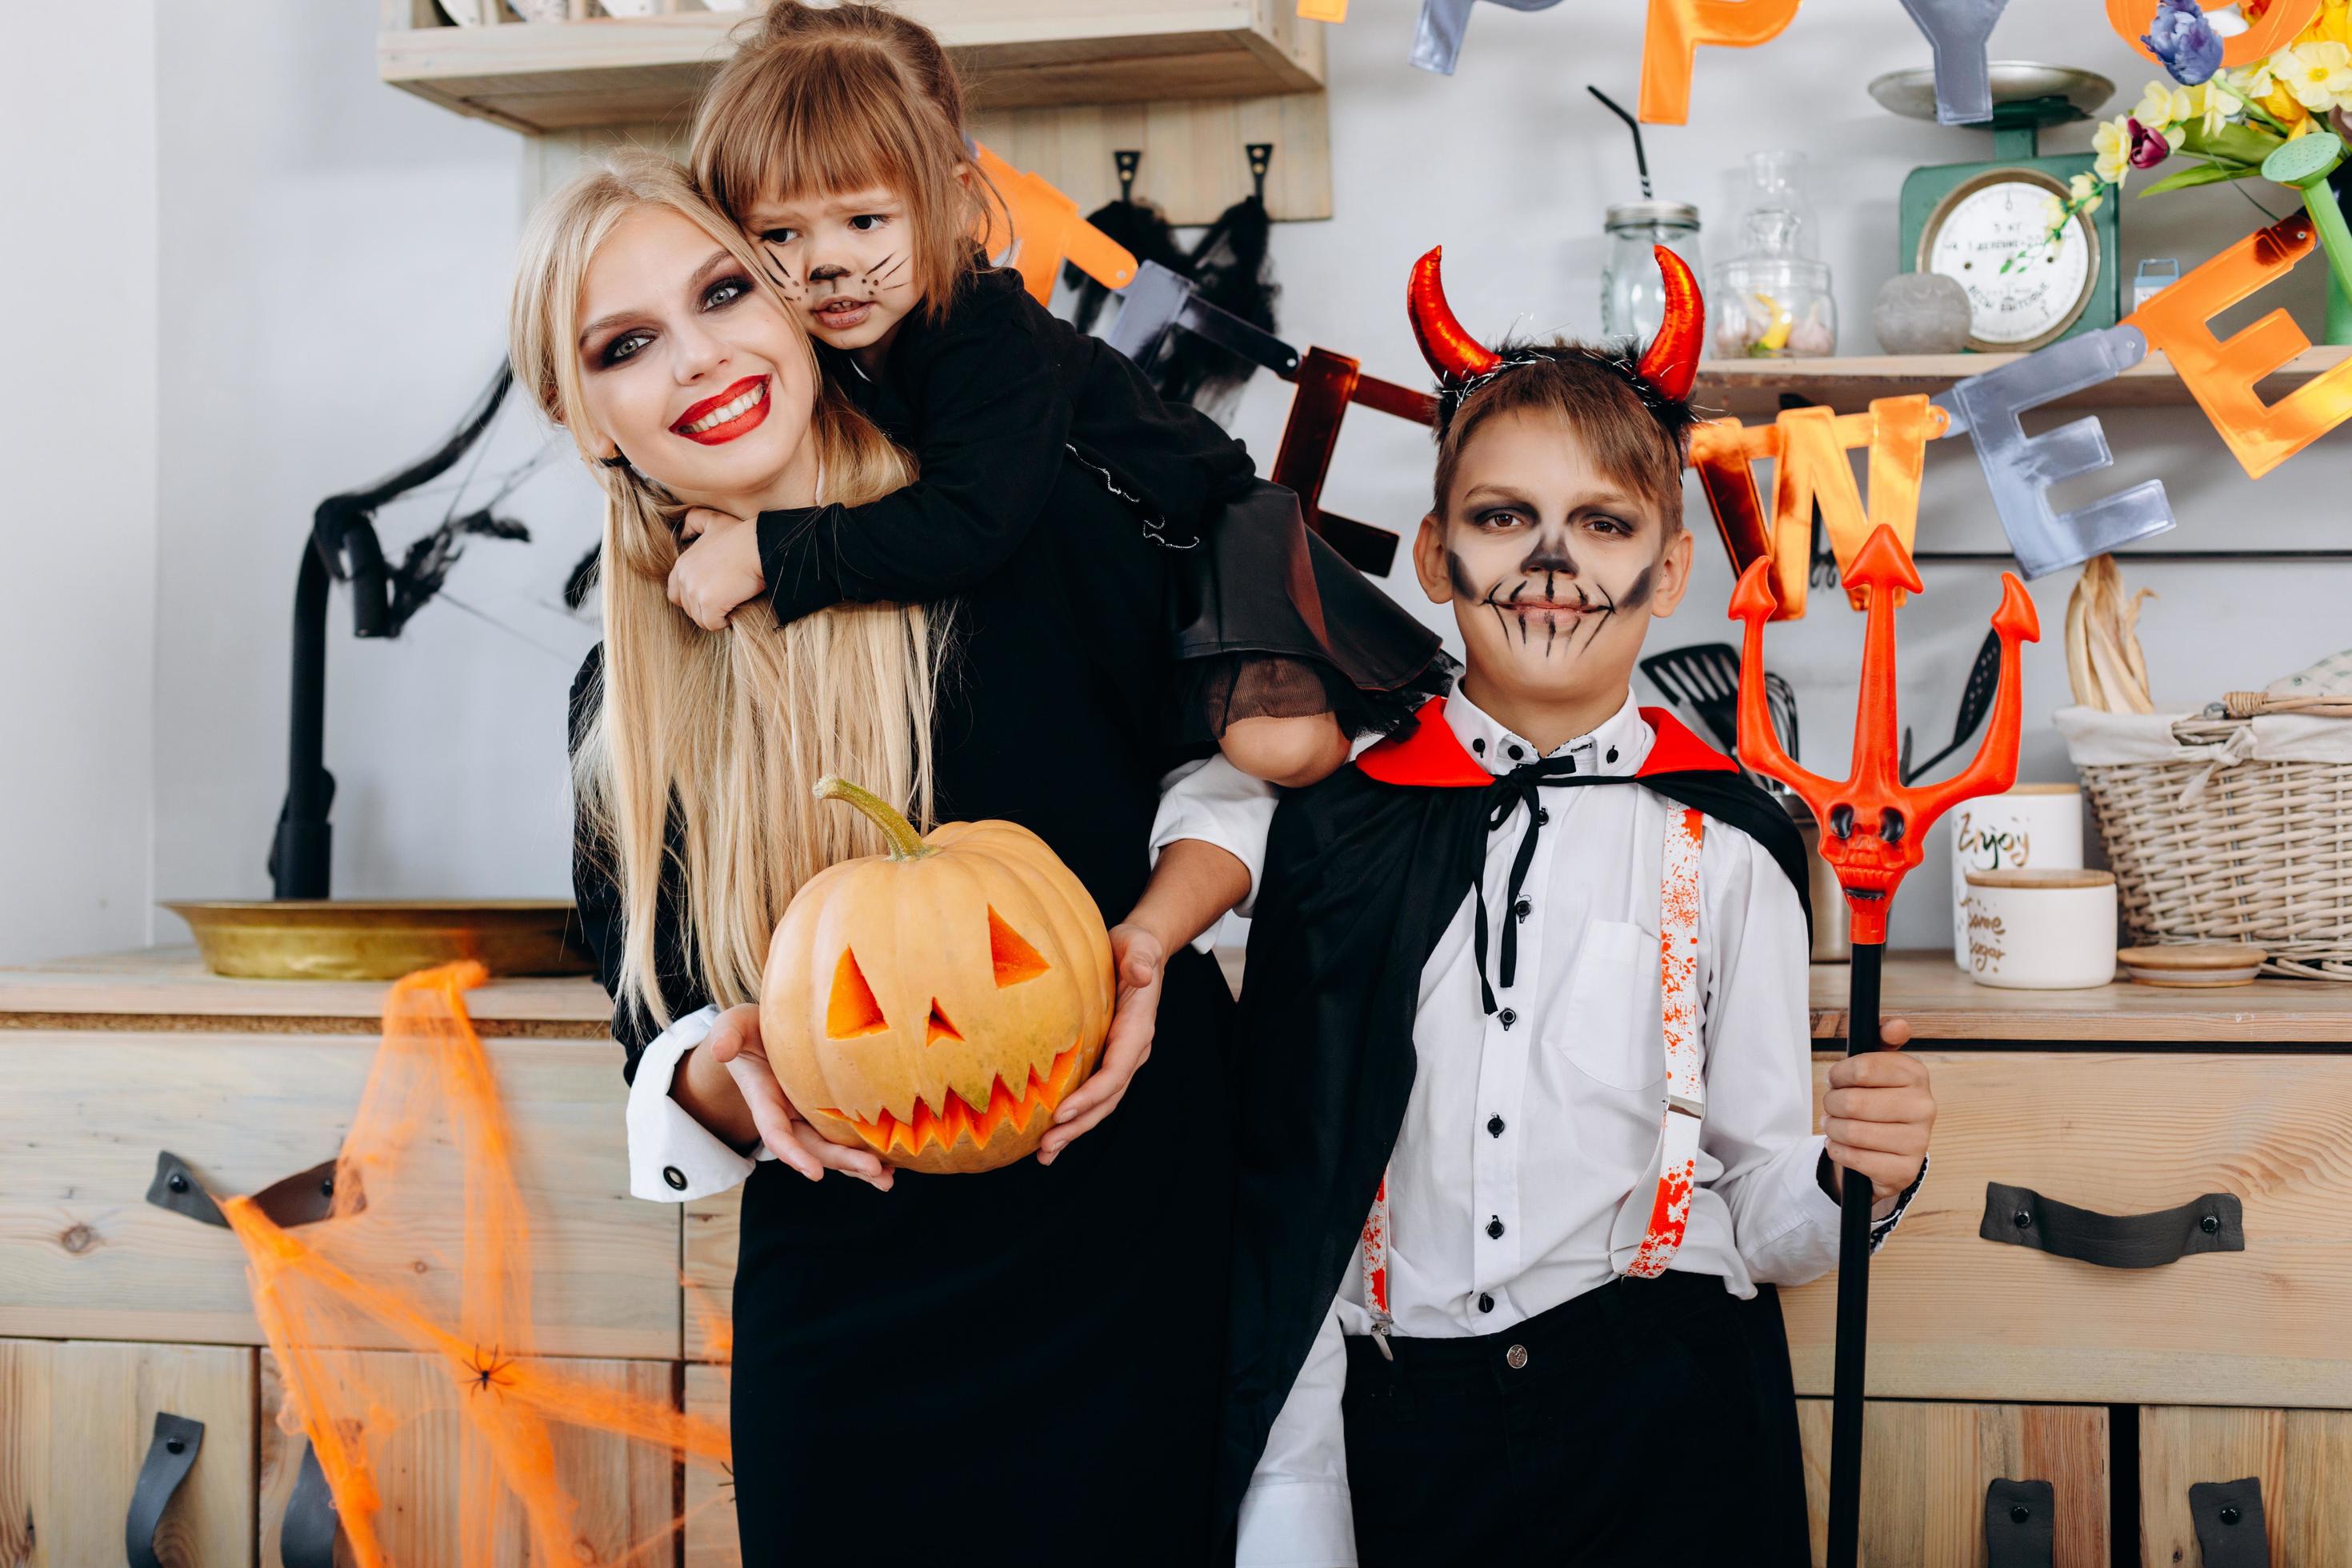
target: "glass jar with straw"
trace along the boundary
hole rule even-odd
[[[1707,276],[1699,250],[1700,216],[1692,204],[1654,199],[1638,121],[1595,86],[1587,89],[1631,129],[1643,200],[1612,205],[1606,210],[1604,226],[1610,242],[1601,279],[1601,331],[1603,337],[1647,343],[1664,320],[1664,284],[1653,250],[1658,246],[1673,250],[1689,266],[1695,279]]]

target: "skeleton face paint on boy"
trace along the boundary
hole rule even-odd
[[[771,276],[818,342],[877,361],[900,321],[918,303],[904,203],[889,189],[877,187],[844,193],[766,197],[752,205],[745,224],[768,262]]]
[[[1655,504],[1601,471],[1562,416],[1533,409],[1496,415],[1477,426],[1462,450],[1443,512],[1426,518],[1415,547],[1416,570],[1433,601],[1451,604],[1465,647],[1466,696],[1533,739],[1556,742],[1589,730],[1622,703],[1651,617],[1672,613],[1687,584],[1691,547],[1686,531],[1670,528]]]

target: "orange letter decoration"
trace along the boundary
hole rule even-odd
[[[2242,33],[2223,38],[2222,64],[2236,69],[2259,63],[2292,43],[2319,13],[2321,0],[2276,0]],[[2151,62],[2162,63],[2142,40],[2153,25],[2159,0],[2106,0],[2107,16],[2115,31]],[[2204,10],[2214,11],[2231,4],[2233,0],[2199,0]]]
[[[1637,117],[1647,123],[1686,124],[1695,50],[1698,45],[1750,47],[1776,37],[1795,16],[1800,0],[1650,0],[1644,38]]]
[[[1344,23],[1347,18],[1349,0],[1297,0],[1297,14],[1300,18],[1333,24]]]
[[[1881,525],[1892,530],[1907,553],[1915,538],[1925,443],[1945,432],[1949,416],[1921,395],[1874,401],[1865,414],[1838,416],[1819,407],[1784,410],[1773,426],[1748,429],[1733,419],[1696,426],[1691,453],[1737,570],[1769,553],[1777,620],[1802,617],[1810,568],[1811,515],[1818,505],[1843,579],[1865,541]],[[1750,465],[1759,457],[1775,461],[1774,500],[1769,520],[1761,514]],[[1862,446],[1870,449],[1867,512],[1846,453]],[[1848,597],[1857,609],[1864,607],[1864,593],[1849,587]]]
[[[1055,277],[1066,259],[1107,288],[1120,289],[1134,279],[1138,265],[1133,255],[1081,217],[1076,202],[1034,173],[1019,172],[985,146],[977,147],[977,165],[1003,198],[1005,209],[1002,218],[992,211],[982,245],[992,258],[1001,257],[1008,246],[1016,246],[1012,263],[1021,273],[1028,292],[1041,303],[1050,300]],[[1001,226],[1009,218],[1010,233]]]
[[[2315,247],[2314,227],[2307,215],[2298,212],[2239,241],[2156,296],[2126,321],[2142,331],[2152,346],[2161,349],[2248,475],[2258,479],[2352,416],[2352,360],[2340,363],[2274,404],[2264,404],[2253,390],[2257,383],[2312,345],[2284,310],[2273,310],[2222,342],[2207,326],[2210,319],[2249,297],[2290,269]]]

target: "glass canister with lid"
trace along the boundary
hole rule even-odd
[[[1818,259],[1818,234],[1812,209],[1802,189],[1803,154],[1790,151],[1767,151],[1749,154],[1748,201],[1739,221],[1741,248],[1734,258],[1717,265],[1707,293],[1714,353],[1720,357],[1799,357],[1833,355],[1836,348],[1837,321],[1830,266]]]
[[[1700,219],[1696,206],[1678,202],[1645,200],[1612,205],[1606,210],[1605,227],[1610,243],[1602,278],[1601,332],[1607,339],[1631,339],[1644,344],[1654,336],[1664,317],[1663,280],[1653,250],[1661,245],[1680,256],[1699,279],[1706,277],[1699,248]]]

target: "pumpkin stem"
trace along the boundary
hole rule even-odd
[[[820,800],[841,800],[858,809],[881,830],[888,843],[890,858],[897,862],[919,858],[938,852],[922,839],[906,817],[881,796],[836,775],[827,775],[817,783],[813,793]]]

